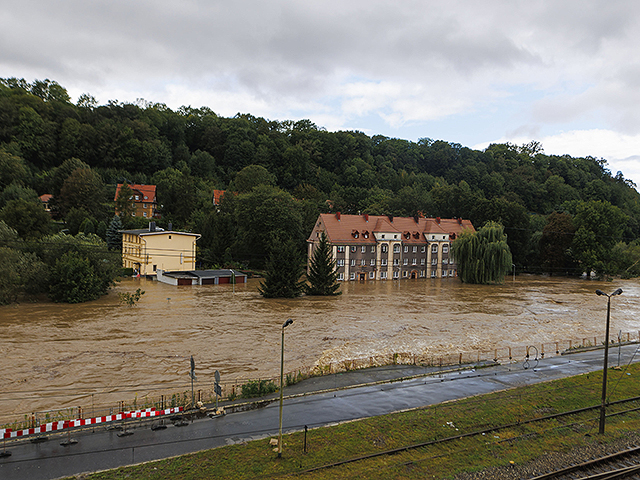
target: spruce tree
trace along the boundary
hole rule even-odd
[[[307,277],[309,284],[304,286],[306,295],[319,295],[324,296],[339,295],[343,292],[338,291],[341,286],[337,282],[338,273],[336,269],[336,262],[331,253],[331,248],[328,242],[325,232],[322,232],[319,243],[313,254]]]
[[[292,239],[289,239],[283,242],[275,242],[266,265],[266,272],[265,279],[260,285],[258,289],[261,294],[266,298],[292,298],[300,296],[303,290],[304,282],[300,280],[304,271],[304,265],[301,253]]]
[[[121,220],[119,216],[115,215],[110,223],[106,233],[106,238],[107,246],[109,250],[122,250],[122,234],[119,230],[123,230],[123,225]]]

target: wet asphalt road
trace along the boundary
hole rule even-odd
[[[526,370],[521,363],[447,372],[415,366],[391,366],[314,378],[286,388],[284,394],[291,397],[285,399],[283,427],[284,432],[302,430],[306,424],[310,428],[439,403],[446,401],[598,370],[602,369],[603,349],[541,359],[537,363],[531,359]],[[229,414],[223,417],[194,419],[184,426],[175,426],[167,419],[167,429],[154,431],[150,427],[160,421],[140,423],[136,420],[128,424],[127,429],[133,435],[118,437],[118,430],[107,430],[103,427],[92,430],[72,432],[71,437],[77,440],[76,444],[64,447],[59,444],[68,436],[51,436],[48,441],[36,444],[28,442],[8,443],[6,448],[13,455],[0,459],[0,478],[4,480],[23,479],[51,479],[149,461],[254,439],[277,435],[279,414],[277,396],[273,401],[262,408]],[[640,360],[636,345],[622,346],[621,365]],[[610,366],[617,363],[617,347],[610,350]],[[417,377],[388,383],[392,380],[417,375]],[[354,385],[373,382],[380,383],[358,387]]]

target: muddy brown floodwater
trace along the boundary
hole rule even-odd
[[[176,287],[142,279],[125,279],[108,295],[96,301],[77,305],[45,303],[22,304],[0,307],[0,369],[3,389],[0,395],[0,420],[6,416],[84,404],[95,395],[101,402],[127,400],[162,388],[167,390],[188,384],[189,357],[194,355],[198,380],[210,383],[217,369],[225,380],[276,376],[279,372],[281,324],[289,317],[296,322],[286,330],[286,370],[391,352],[442,354],[524,345],[604,335],[607,298],[594,295],[597,288],[609,292],[621,286],[625,293],[612,301],[611,333],[634,332],[636,339],[640,328],[640,280],[605,282],[551,277],[519,276],[499,286],[464,285],[458,279],[345,283],[340,297],[302,297],[295,299],[262,299],[257,290],[257,279],[240,286],[218,285]],[[132,292],[140,286],[146,293],[135,307],[120,306],[116,292]]]

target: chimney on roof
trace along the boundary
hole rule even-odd
[[[340,221],[341,215],[340,211],[339,213],[338,211],[335,215],[338,221]]]
[[[365,223],[366,222],[370,221],[369,220],[369,216],[368,214],[364,214]]]
[[[392,215],[388,215],[388,218],[390,222],[393,222],[394,216]]]
[[[415,223],[419,223],[419,217],[416,213],[413,218]]]
[[[462,218],[460,217],[457,218],[458,224],[460,224],[461,226],[462,222]]]
[[[167,229],[168,231],[172,231],[172,223],[170,222],[169,221]]]
[[[151,221],[153,222],[149,222],[149,231],[151,232],[155,232],[156,230],[156,225],[155,221]]]
[[[441,217],[436,217],[436,223],[439,224],[441,223]]]

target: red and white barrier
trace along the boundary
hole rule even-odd
[[[174,407],[162,410],[149,409],[123,412],[117,414],[86,419],[78,419],[53,422],[41,425],[38,427],[14,431],[11,429],[0,429],[0,438],[4,439],[21,437],[36,434],[62,430],[68,428],[105,423],[132,418],[146,418],[174,414],[183,411],[183,407]]]

